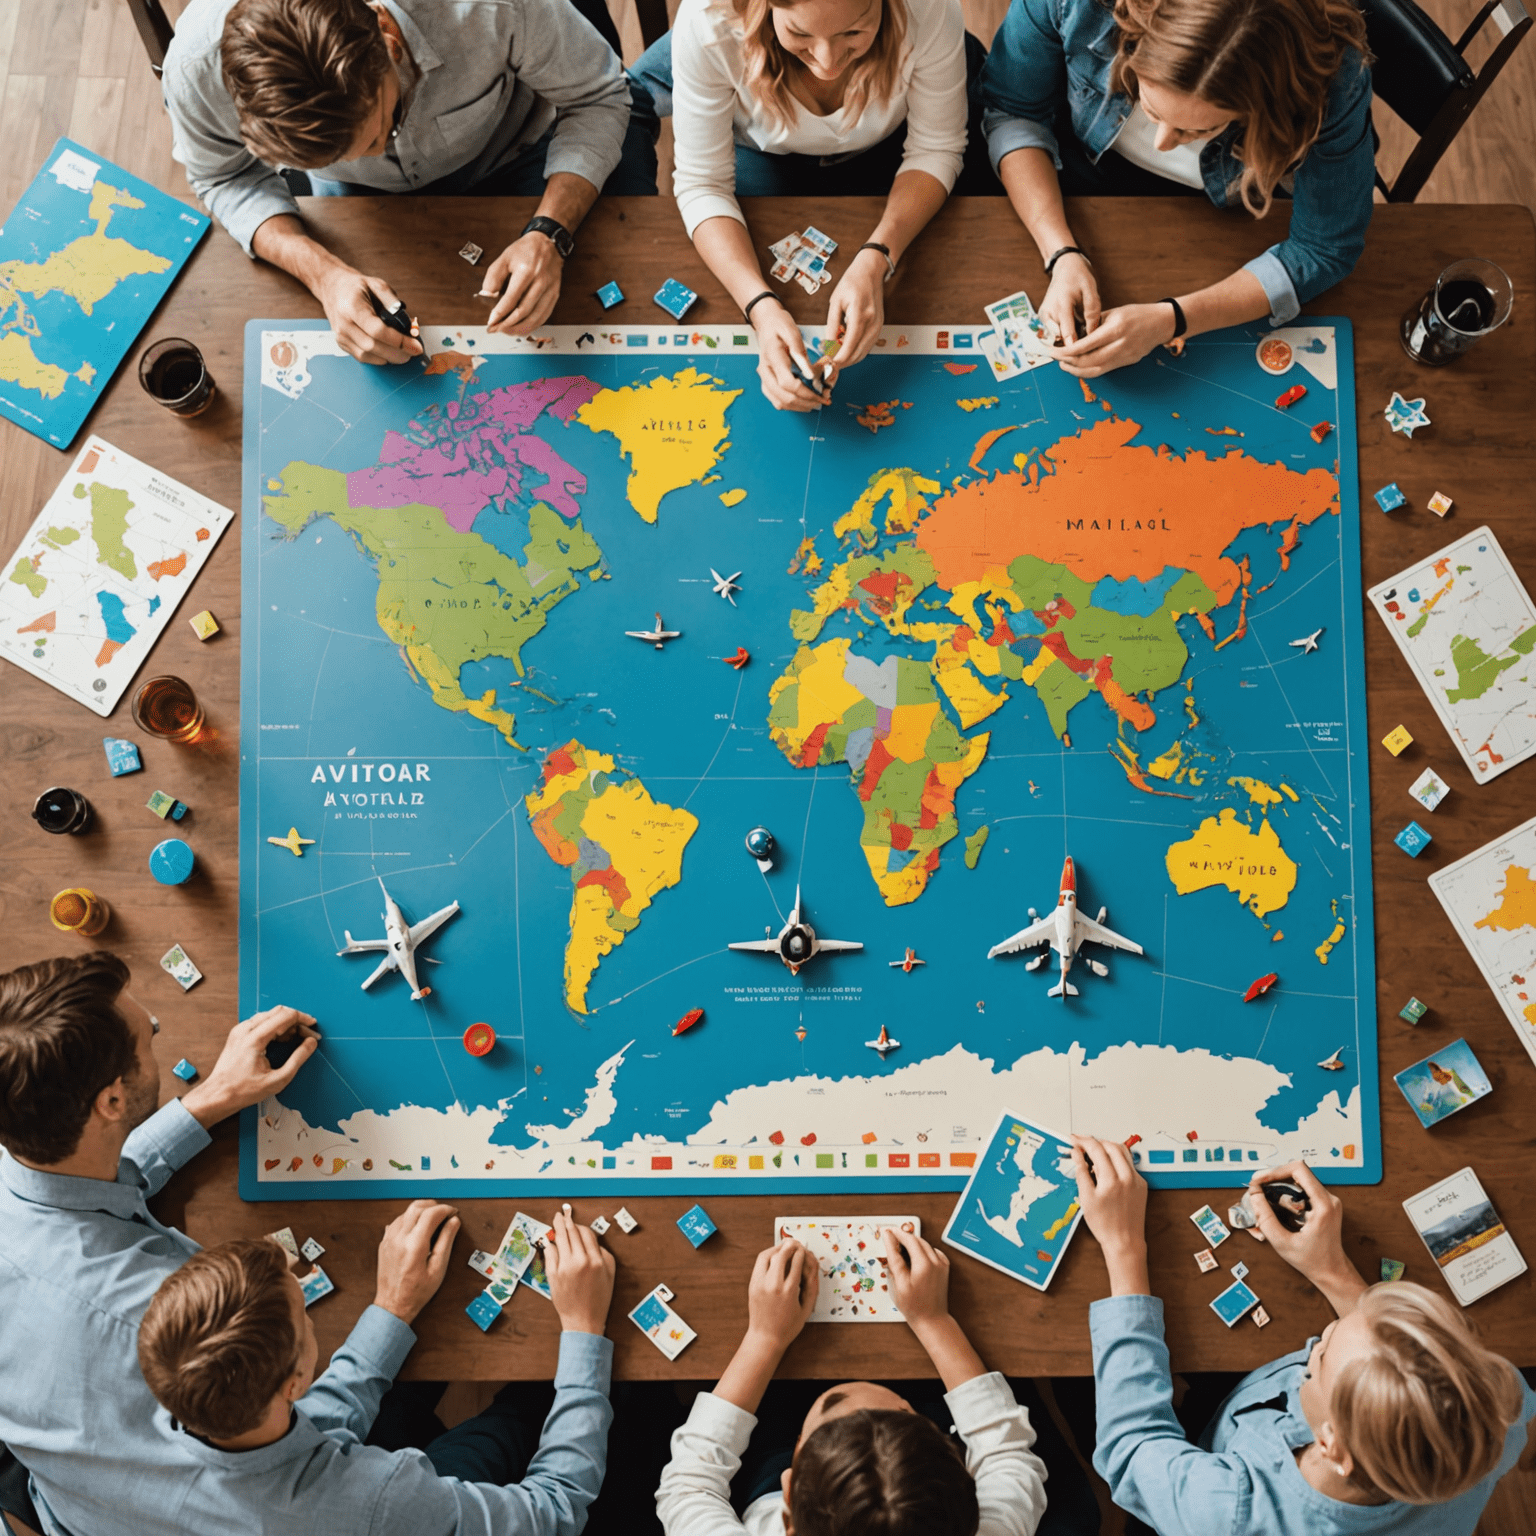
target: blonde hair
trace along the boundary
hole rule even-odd
[[[1239,120],[1242,131],[1234,152],[1244,167],[1235,186],[1245,207],[1258,218],[1268,213],[1276,185],[1305,155],[1322,130],[1330,85],[1351,48],[1359,55],[1363,69],[1370,60],[1363,17],[1352,0],[1114,0],[1119,44],[1110,74],[1111,88],[1138,99],[1140,79],[1200,98]]]
[[[1508,1429],[1518,1419],[1524,1395],[1513,1365],[1480,1345],[1462,1314],[1443,1298],[1416,1284],[1398,1282],[1374,1285],[1362,1297],[1359,1308],[1369,1324],[1375,1347],[1372,1353],[1345,1364],[1334,1385],[1330,1412],[1333,1424],[1366,1483],[1395,1501],[1414,1505],[1440,1504],[1462,1494],[1493,1472],[1504,1451]]]
[[[795,117],[797,104],[789,85],[802,68],[801,64],[780,44],[771,13],[776,9],[791,9],[797,0],[725,0],[741,26],[748,86],[781,128],[790,126]],[[881,22],[871,48],[851,66],[843,103],[850,124],[856,121],[869,101],[884,102],[892,96],[898,84],[906,40],[908,21],[905,0],[882,0]]]

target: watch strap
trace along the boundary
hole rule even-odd
[[[765,289],[756,295],[744,306],[743,313],[744,320],[750,324],[752,312],[756,305],[766,299],[778,301],[779,296],[771,290]]]
[[[536,215],[527,222],[522,231],[524,235],[531,233],[540,233],[550,239],[562,259],[568,259],[574,250],[574,237],[567,228],[554,219],[540,215]]]
[[[1184,336],[1187,331],[1187,319],[1181,305],[1175,298],[1167,297],[1157,302],[1169,304],[1174,311],[1175,327],[1173,334],[1174,339]]]
[[[890,281],[896,274],[896,264],[892,257],[888,246],[880,242],[870,241],[858,247],[859,251],[872,250],[882,255],[887,267],[886,282]]]
[[[1074,245],[1067,245],[1056,250],[1045,263],[1044,269],[1047,276],[1053,275],[1053,270],[1058,261],[1063,257],[1070,254],[1078,255],[1092,268],[1092,260],[1083,249]]]

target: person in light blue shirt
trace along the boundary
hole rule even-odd
[[[1338,1315],[1318,1339],[1242,1379],[1194,1445],[1175,1415],[1161,1304],[1150,1292],[1145,1231],[1146,1184],[1121,1144],[1075,1136],[1074,1160],[1084,1221],[1101,1243],[1112,1295],[1093,1304],[1091,1312],[1098,1436],[1093,1459],[1116,1504],[1166,1536],[1471,1536],[1499,1478],[1520,1459],[1536,1399],[1510,1363],[1479,1345],[1457,1307],[1421,1286],[1401,1281],[1368,1286],[1342,1249],[1342,1205],[1301,1162],[1258,1174],[1249,1191],[1260,1237],[1317,1286]],[[1289,1232],[1275,1216],[1259,1185],[1288,1178],[1307,1191],[1312,1209],[1298,1233]]]
[[[1347,0],[1013,0],[989,53],[981,84],[989,157],[1046,266],[1050,284],[1040,310],[1064,339],[1062,367],[1073,374],[1092,376],[1134,362],[1162,343],[1267,316],[1274,326],[1292,321],[1302,305],[1348,275],[1360,257],[1373,208],[1374,165],[1369,56],[1362,13]],[[1062,195],[1204,195],[1219,208],[1241,208],[1264,219],[1282,199],[1290,204],[1289,232],[1240,269],[1179,297],[1103,308],[1090,253],[1080,247],[1064,211]]]
[[[593,1231],[559,1212],[544,1250],[552,1295],[563,1329],[553,1394],[522,1382],[504,1388],[489,1410],[419,1449],[389,1450],[364,1444],[381,1399],[415,1339],[408,1324],[439,1286],[457,1222],[446,1225],[413,1283],[386,1289],[382,1250],[380,1296],[316,1380],[317,1343],[299,1285],[271,1240],[236,1240],[204,1251],[166,1279],[144,1317],[137,1346],[141,1367],[160,1404],[157,1427],[191,1474],[167,1478],[163,1520],[171,1527],[201,1536],[285,1536],[296,1531],[336,1536],[577,1536],[600,1489],[606,1462],[612,1344],[604,1335],[616,1265]],[[446,1209],[420,1202],[399,1242],[422,1246]],[[103,1536],[139,1528],[113,1523]]]
[[[234,1027],[215,1066],[191,1090],[157,1110],[160,1077],[151,1041],[159,1025],[128,993],[129,968],[109,951],[95,951],[18,968],[0,976],[0,1225],[0,1440],[14,1459],[0,1476],[0,1505],[49,1536],[93,1536],[118,1520],[123,1494],[164,1451],[152,1422],[155,1405],[138,1369],[134,1348],[139,1320],[161,1281],[197,1251],[197,1243],[156,1219],[145,1202],[210,1141],[211,1126],[287,1086],[317,1047],[314,1020],[288,1007],[270,1009]],[[298,1036],[298,1045],[280,1069],[269,1065],[267,1047]]]

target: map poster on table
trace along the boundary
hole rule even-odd
[[[40,172],[0,228],[0,414],[58,448],[67,449],[103,390],[209,227],[210,218],[69,140],[60,139]]]
[[[1005,1110],[943,1232],[944,1243],[1042,1292],[1048,1287],[1082,1217],[1071,1165],[1071,1142]]]
[[[1370,591],[1368,597],[1389,629],[1477,782],[1486,783],[1536,753],[1536,608],[1489,527],[1480,527]]]
[[[289,1087],[242,1122],[241,1189],[246,1199],[600,1196],[763,1191],[785,1211],[803,1194],[857,1192],[862,1210],[900,1209],[903,1191],[960,1191],[988,1150],[999,1116],[1122,1140],[1158,1186],[1245,1185],[1254,1167],[1303,1157],[1335,1184],[1381,1177],[1352,337],[1346,320],[1214,332],[1088,383],[1047,365],[998,380],[971,324],[888,327],[815,413],[776,412],[760,393],[754,333],[740,325],[548,326],[527,339],[424,323],[425,357],[385,371],[356,363],[321,324],[255,319],[245,333],[239,996],[245,1014],[288,1001],[325,1021],[319,1052]],[[1009,946],[1067,903],[1074,896],[1080,948]],[[356,950],[424,924],[410,956]]]
[[[1502,1006],[1528,1054],[1536,1064],[1536,821],[1535,817],[1429,877],[1429,883]]]
[[[0,655],[103,717],[110,715],[235,514],[92,434],[0,573]]]

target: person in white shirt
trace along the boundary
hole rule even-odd
[[[958,0],[682,0],[671,32],[649,48],[630,72],[632,94],[649,93],[658,114],[674,116],[674,191],[686,228],[700,254],[758,332],[763,392],[777,408],[810,411],[824,404],[840,370],[862,359],[878,337],[884,318],[883,289],[909,245],[939,210],[961,175],[967,145],[968,77],[978,81],[985,51],[966,32]],[[829,300],[828,335],[840,339],[835,361],[812,373],[798,326],[765,278],[737,196],[869,195],[888,192],[884,213],[865,244],[852,251]],[[977,190],[997,190],[987,175],[977,132]]]
[[[918,1237],[888,1229],[883,1232],[892,1292],[946,1388],[945,1402],[960,1444],[890,1388],[867,1382],[842,1383],[818,1395],[800,1427],[791,1459],[775,1486],[759,1487],[739,1517],[731,1502],[731,1485],[759,1422],[756,1413],[784,1353],[806,1324],[821,1280],[816,1258],[792,1240],[758,1255],[748,1290],[748,1331],[714,1391],[698,1393],[687,1421],[672,1437],[672,1457],[657,1488],[657,1508],[666,1536],[845,1536],[873,1530],[888,1536],[1034,1536],[1046,1509],[1045,1466],[1034,1452],[1036,1432],[1005,1378],[987,1370],[948,1309],[948,1258]]]

